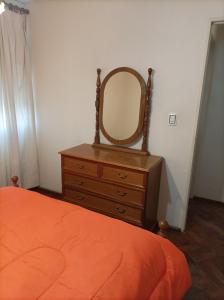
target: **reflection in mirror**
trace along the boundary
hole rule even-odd
[[[141,87],[139,82],[137,78],[133,74],[124,71],[116,73],[108,80],[104,90],[104,94],[103,115],[103,122],[104,128],[109,135],[113,138],[119,140],[123,140],[127,139],[134,134],[138,127],[139,121],[139,114],[141,102]]]

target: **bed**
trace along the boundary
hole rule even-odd
[[[5,187],[0,189],[0,300],[31,300],[35,299],[46,300],[89,300],[173,300],[182,299],[191,284],[189,269],[184,255],[169,241],[145,230],[123,222],[68,203],[44,196],[37,193],[14,187]]]

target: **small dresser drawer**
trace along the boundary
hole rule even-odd
[[[96,163],[94,163],[82,160],[72,158],[68,157],[63,157],[63,169],[66,170],[72,171],[77,173],[97,177],[98,172],[98,168]]]
[[[110,167],[104,166],[103,169],[102,174],[102,178],[105,179],[114,181],[118,182],[132,185],[136,186],[143,187],[145,186],[144,173],[140,173],[123,169],[121,169]]]
[[[84,207],[103,212],[110,215],[111,216],[117,217],[131,222],[137,224],[141,226],[142,222],[142,218],[143,210],[136,208],[130,207],[122,204],[118,204],[115,202],[106,200],[102,198],[90,195],[80,192],[68,189],[64,189],[64,196],[66,200]]]
[[[106,183],[91,179],[82,177],[76,175],[68,174],[65,173],[63,179],[64,177],[64,184],[71,187],[84,189],[87,190],[106,196],[113,198],[118,201],[121,202],[128,204],[132,204],[143,207],[144,205],[144,200],[145,194],[143,191],[130,189],[112,184]]]

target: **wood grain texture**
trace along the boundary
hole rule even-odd
[[[143,129],[143,136],[142,151],[148,151],[148,140],[149,124],[151,109],[151,82],[152,70],[150,67],[148,70],[148,78],[146,92],[145,110],[144,114]]]
[[[128,188],[120,185],[114,185],[110,183],[103,181],[97,181],[86,177],[82,177],[78,175],[71,174],[65,173],[64,176],[64,182],[65,186],[72,189],[76,189],[89,191],[95,193],[99,193],[105,198],[113,199],[125,204],[132,206],[143,208],[144,204],[145,193],[141,190],[137,190],[129,187]]]
[[[142,227],[142,215],[143,211],[140,209],[131,207],[124,204],[119,203],[102,198],[86,192],[82,192],[74,190],[69,189],[65,189],[64,198],[64,199],[68,201],[99,212],[124,220],[131,223],[137,224]]]
[[[100,101],[101,83],[100,77],[101,71],[102,70],[98,68],[97,70],[97,74],[96,91],[96,99],[95,103],[96,113],[96,123],[95,138],[94,143],[96,144],[100,144],[100,130],[99,132],[100,126],[99,119],[100,117],[99,113],[100,105]]]
[[[120,218],[127,222],[150,229],[154,229],[157,222],[157,212],[159,192],[159,187],[162,159],[161,157],[143,156],[131,153],[117,152],[107,149],[98,149],[86,144],[84,144],[61,152],[62,160],[62,188],[64,199],[80,205],[100,212],[116,218]]]
[[[142,76],[135,70],[131,68],[127,67],[120,67],[111,71],[104,79],[101,86],[100,101],[100,111],[99,115],[100,119],[100,128],[104,136],[112,143],[116,145],[128,145],[133,143],[137,140],[138,140],[142,133],[143,124],[145,108],[146,94],[146,85],[144,80]],[[113,75],[114,75],[120,72],[126,72],[131,74],[137,78],[135,79],[139,82],[141,89],[141,96],[140,101],[139,118],[138,125],[135,131],[131,136],[126,138],[127,139],[120,140],[116,139],[109,135],[104,126],[103,119],[104,97],[104,91],[106,87],[107,83]]]
[[[145,187],[145,178],[146,174],[142,172],[131,171],[126,169],[121,169],[112,167],[104,166],[102,169],[102,178],[105,179],[110,180],[115,182],[124,183],[128,185],[131,185],[139,187]]]
[[[147,198],[154,199],[159,199],[160,181],[162,165],[161,163],[157,168],[152,168],[148,174],[147,183]],[[145,221],[146,227],[152,225],[153,223],[156,228],[156,224],[157,225],[155,221],[155,215],[157,215],[158,207],[158,201],[148,201],[146,202],[145,203]]]
[[[130,148],[122,146],[118,146],[112,145],[104,144],[100,143],[102,144],[94,144],[91,146],[103,149],[107,149],[120,152],[124,152],[134,154],[143,155],[147,155],[149,154],[148,151],[144,151],[137,149]]]
[[[84,144],[77,146],[60,152],[61,155],[69,157],[75,157],[95,162],[99,162],[104,163],[108,165],[110,164],[114,166],[114,165],[122,167],[126,167],[130,169],[142,171],[147,172],[154,167],[161,163],[162,159],[161,157],[152,155],[143,156],[133,153],[128,154],[123,152],[112,151],[109,149],[102,149],[94,147],[88,144]]]
[[[68,157],[64,156],[66,157],[63,157],[63,169],[81,174],[85,174],[91,176],[97,177],[98,171],[98,165],[95,163],[84,160]]]

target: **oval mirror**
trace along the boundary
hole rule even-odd
[[[100,127],[105,137],[114,144],[131,144],[138,138],[142,131],[146,88],[144,80],[139,73],[132,69],[124,67],[113,70],[107,75],[103,82],[101,87],[100,110]]]

